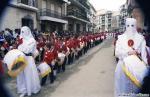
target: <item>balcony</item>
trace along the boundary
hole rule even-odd
[[[110,18],[109,17],[108,22],[111,22],[112,19]]]
[[[89,11],[90,7],[87,3],[87,2],[84,1],[84,2],[81,0],[70,0],[72,4],[74,4],[81,8],[85,9],[85,10]]]
[[[90,9],[90,7],[87,3],[87,1],[81,0],[79,0],[80,3],[87,8]]]
[[[81,13],[81,12],[76,11],[72,10],[74,11],[68,11],[67,15],[69,16],[73,16],[83,20],[89,22],[90,21],[89,18],[87,18],[86,14]]]
[[[37,2],[33,0],[17,0],[17,5],[22,8],[34,11],[38,11],[37,4]]]
[[[65,15],[65,14],[58,13],[58,12],[53,10],[47,9],[41,9],[40,12],[40,16],[47,16],[61,19],[64,19]]]
[[[100,18],[103,20],[101,21],[105,21],[105,17]]]
[[[66,15],[61,13],[59,13],[56,11],[48,9],[41,9],[39,12],[40,19],[43,20],[48,20],[62,23],[68,23],[65,19]]]

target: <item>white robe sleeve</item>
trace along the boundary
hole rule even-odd
[[[31,53],[32,55],[36,49],[36,42],[34,40],[30,40],[32,41],[28,41],[27,43],[24,43],[18,47],[19,50],[27,54]]]
[[[118,40],[116,42],[115,55],[115,56],[121,60],[122,60],[126,57],[128,56],[128,52],[122,48],[122,43],[119,38],[118,36]]]

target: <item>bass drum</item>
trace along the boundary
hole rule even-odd
[[[14,49],[10,51],[5,55],[3,62],[7,65],[8,71],[8,75],[12,77],[17,77],[25,68],[27,64],[26,57],[25,59],[25,54],[17,49]]]
[[[140,88],[143,82],[143,80],[146,75],[148,71],[147,65],[142,61],[135,55],[130,55],[132,56],[129,56],[125,58],[124,59],[124,64],[122,68],[127,77],[138,87]]]
[[[37,67],[40,72],[40,76],[43,78],[44,77],[50,73],[51,73],[51,69],[49,65],[45,62],[42,63]]]
[[[62,65],[65,59],[65,54],[63,53],[58,53],[58,58],[61,60],[58,61],[59,65]]]
[[[39,51],[36,49],[33,54],[34,59],[35,58],[39,55]]]

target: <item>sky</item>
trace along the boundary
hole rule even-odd
[[[92,5],[93,5],[96,10],[99,10],[104,9],[114,11],[118,11],[120,6],[123,4],[125,4],[126,0],[89,0]]]

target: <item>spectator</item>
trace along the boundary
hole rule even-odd
[[[0,45],[2,45],[5,39],[4,38],[4,31],[1,31],[0,34]]]
[[[15,29],[13,32],[13,38],[15,38],[16,39],[19,34],[18,33],[18,29]]]

